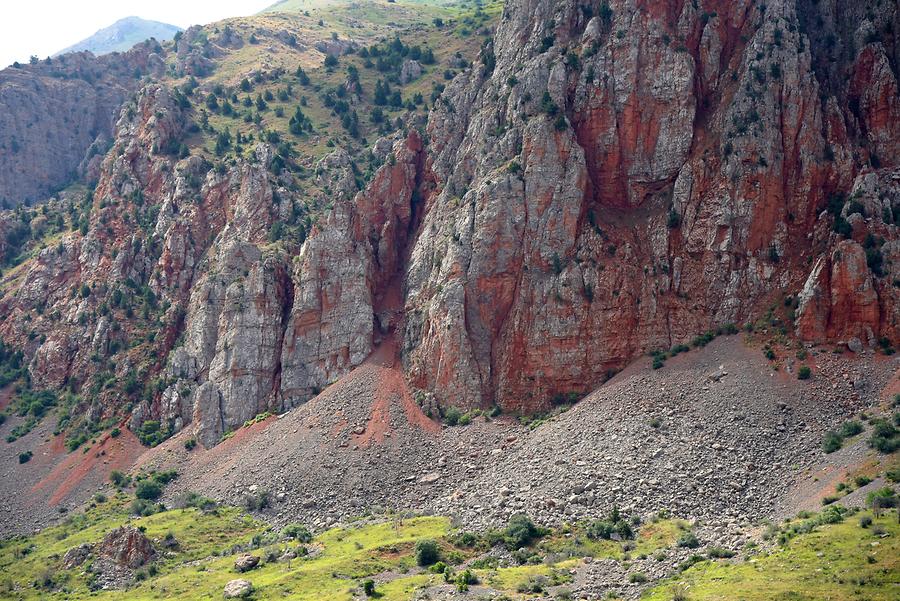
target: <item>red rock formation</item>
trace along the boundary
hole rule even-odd
[[[157,418],[175,430],[191,426],[206,446],[259,412],[284,410],[301,403],[363,361],[381,338],[394,333],[410,383],[433,392],[441,403],[472,407],[496,403],[510,410],[534,411],[584,394],[639,354],[681,343],[712,327],[752,320],[785,296],[799,294],[797,334],[811,341],[900,339],[900,270],[897,87],[894,35],[872,38],[898,11],[886,5],[855,27],[842,17],[844,6],[823,0],[823,28],[841,43],[832,55],[822,31],[810,31],[811,11],[805,0],[759,3],[615,1],[588,9],[575,0],[510,0],[483,61],[452,81],[430,115],[426,144],[418,134],[374,145],[386,162],[359,192],[348,155],[339,149],[319,162],[315,175],[333,196],[303,244],[270,245],[268,231],[292,214],[298,197],[289,175],[272,173],[273,149],[260,143],[249,160],[216,171],[196,156],[178,160],[166,152],[181,134],[188,117],[163,86],[148,86],[121,116],[115,145],[103,164],[87,235],[68,234],[58,248],[45,250],[3,302],[0,336],[26,349],[36,383],[80,385],[99,374],[106,349],[130,339],[143,341],[116,358],[115,376],[157,383],[135,402],[132,426]],[[112,298],[123,293],[148,300],[146,315],[132,315]],[[107,415],[121,407],[122,399],[102,388],[95,401]]]

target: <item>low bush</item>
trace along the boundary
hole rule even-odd
[[[871,482],[872,482],[872,479],[866,476],[857,476],[854,480],[854,482],[857,487],[861,487],[865,486]]]
[[[157,482],[153,480],[143,480],[137,484],[135,491],[135,495],[138,499],[147,500],[157,500],[162,494],[162,486]]]
[[[825,453],[828,454],[835,452],[841,448],[842,444],[842,438],[837,432],[829,431],[825,435],[822,444],[822,448]]]
[[[471,585],[478,584],[479,581],[473,570],[467,569],[457,575],[456,580],[457,590],[461,592],[467,591],[470,584]]]
[[[376,594],[376,589],[374,581],[372,579],[368,579],[363,582],[363,590],[364,594],[368,597],[374,597]]]
[[[808,380],[811,376],[811,371],[810,367],[806,366],[801,366],[798,370],[797,376],[799,380]]]
[[[26,451],[18,454],[18,460],[19,464],[23,464],[29,462],[33,456],[33,453],[30,451]]]
[[[439,561],[440,557],[440,548],[435,540],[425,539],[417,542],[415,546],[416,564],[423,567],[432,565]]]
[[[872,422],[874,427],[869,442],[870,447],[874,448],[879,452],[885,454],[890,454],[900,449],[900,432],[889,422],[885,420],[876,420]]]
[[[444,422],[450,426],[455,426],[459,424],[460,419],[462,415],[461,411],[455,407],[451,406],[445,409],[442,413]]]
[[[634,534],[632,528],[626,517],[619,511],[617,507],[613,507],[609,515],[604,519],[594,521],[587,527],[586,534],[589,538],[596,540],[604,539],[606,540],[610,539],[615,535],[622,539],[634,539]]]
[[[195,492],[189,491],[179,494],[175,501],[175,507],[183,509],[185,508],[192,507],[207,512],[214,510],[217,506],[215,501],[209,498],[203,496]]]
[[[727,559],[731,558],[735,556],[735,552],[721,547],[711,547],[708,551],[709,557],[715,559]]]
[[[244,503],[245,507],[250,511],[260,511],[266,509],[270,504],[270,496],[268,491],[262,490],[245,496]]]
[[[853,420],[844,423],[841,428],[839,434],[844,438],[848,438],[854,436],[863,432],[864,430],[863,426],[860,422]]]
[[[132,515],[145,517],[156,513],[161,507],[147,500],[141,499],[135,499],[129,507],[129,511]]]
[[[282,536],[289,539],[296,540],[304,544],[312,542],[313,537],[308,528],[300,524],[289,524],[281,532]]]
[[[696,535],[692,532],[689,531],[682,534],[679,538],[677,542],[678,547],[693,549],[700,547],[700,542]]]
[[[900,501],[892,488],[888,487],[884,487],[876,491],[869,493],[866,498],[867,505],[877,512],[883,509],[899,507]]]

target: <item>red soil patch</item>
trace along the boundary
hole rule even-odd
[[[355,437],[357,442],[362,447],[383,443],[386,434],[392,432],[390,407],[394,403],[399,403],[410,426],[432,434],[438,434],[441,430],[441,426],[426,416],[415,402],[401,369],[397,358],[398,350],[394,337],[392,335],[380,344],[358,370],[373,371],[378,383],[369,419],[364,433]]]
[[[52,507],[63,501],[89,478],[96,485],[106,481],[113,470],[128,471],[139,456],[143,453],[144,449],[136,437],[127,428],[122,428],[120,437],[114,438],[107,434],[102,435],[99,443],[85,452],[79,449],[66,455],[63,434],[56,436],[46,443],[50,445],[48,455],[52,457],[65,456],[50,473],[31,488],[31,492],[52,491],[47,504]]]

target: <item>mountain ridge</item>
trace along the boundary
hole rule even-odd
[[[152,38],[160,42],[171,40],[175,34],[184,30],[177,26],[157,21],[148,20],[135,16],[129,16],[118,20],[109,26],[100,29],[90,36],[76,43],[53,54],[54,58],[64,54],[75,52],[88,51],[98,56],[114,52],[124,52],[139,43]]]

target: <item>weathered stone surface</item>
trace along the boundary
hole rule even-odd
[[[821,247],[833,250],[840,239],[818,225],[830,194],[849,192],[862,165],[852,158],[860,134],[874,145],[898,138],[885,117],[893,112],[895,74],[884,66],[879,42],[868,41],[843,62],[845,72],[879,80],[856,93],[852,81],[817,70],[821,48],[789,24],[806,20],[806,5],[785,0],[763,11],[753,4],[718,3],[704,13],[689,3],[647,6],[611,1],[608,15],[588,17],[575,2],[510,1],[493,43],[494,68],[487,78],[480,66],[453,81],[429,120],[432,164],[438,192],[429,200],[407,271],[404,359],[415,385],[433,390],[441,402],[467,406],[496,402],[511,409],[533,409],[590,389],[636,354],[685,342],[709,327],[750,319],[780,292],[799,292]],[[845,324],[874,336],[897,337],[898,307],[887,274],[872,273],[859,251],[840,278],[849,291],[842,305],[853,310]],[[858,243],[869,233],[885,237],[884,256],[898,235],[891,218],[883,223],[880,208],[866,220],[850,219]],[[855,110],[862,118],[850,128],[845,125]],[[896,9],[886,9],[875,20],[889,19]]]
[[[82,565],[90,555],[92,548],[90,544],[85,543],[72,548],[67,551],[63,557],[63,567],[66,569],[71,569]]]
[[[223,593],[225,599],[246,598],[252,594],[253,588],[251,581],[240,579],[230,580],[225,586]]]
[[[252,570],[258,565],[260,560],[259,557],[249,554],[245,554],[237,557],[234,563],[235,569],[239,572],[244,572]]]
[[[155,552],[149,540],[136,528],[132,526],[122,526],[109,532],[101,542],[98,548],[98,555],[102,558],[108,559],[121,566],[134,569],[139,567],[151,561],[155,557]]]

